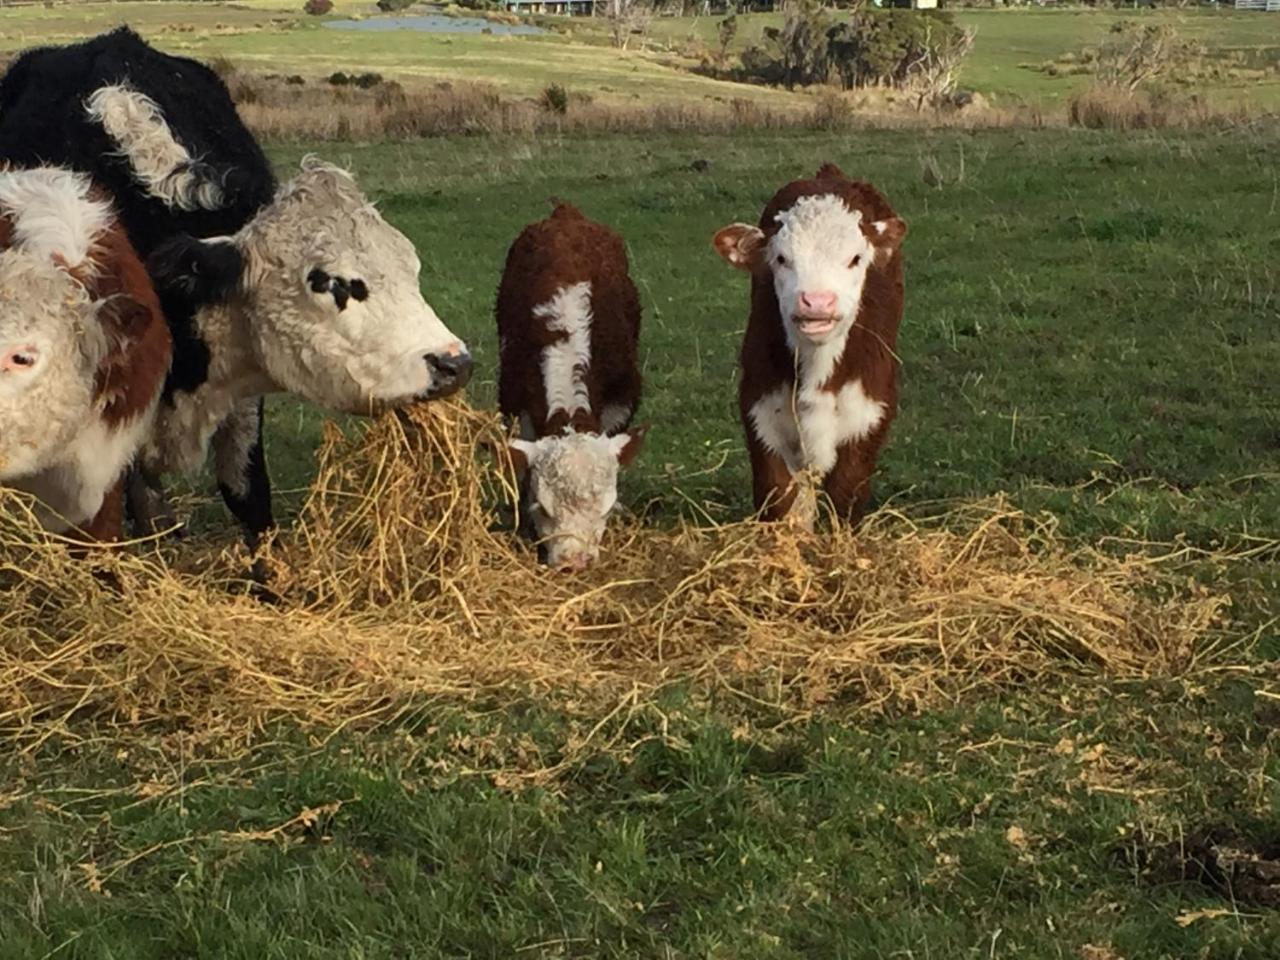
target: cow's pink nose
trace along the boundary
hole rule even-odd
[[[583,553],[566,556],[560,559],[556,567],[557,571],[563,573],[576,573],[581,572],[586,569],[590,564],[590,558],[587,554]]]
[[[38,349],[33,345],[28,345],[5,351],[0,356],[0,372],[16,372],[28,369],[35,365],[38,358]]]
[[[801,293],[799,297],[799,305],[801,312],[818,315],[827,315],[833,313],[836,305],[837,296],[834,292],[826,291],[810,291]]]

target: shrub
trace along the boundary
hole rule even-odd
[[[804,86],[823,83],[834,75],[845,90],[870,86],[916,87],[922,104],[945,96],[954,86],[955,71],[972,46],[973,34],[957,26],[950,14],[939,12],[855,7],[844,21],[835,24],[815,0],[800,0],[788,9],[782,27],[764,30],[765,44],[748,48],[741,56],[743,72],[750,78],[767,83]]]
[[[377,8],[384,12],[396,12],[407,8],[413,4],[416,0],[377,0]]]
[[[736,37],[738,29],[738,22],[735,14],[731,14],[718,24],[717,31],[719,43],[718,56],[719,62],[723,63],[727,60],[728,50]]]
[[[1102,83],[1132,92],[1150,81],[1171,73],[1187,65],[1195,55],[1195,47],[1180,38],[1172,26],[1165,23],[1141,25],[1130,21],[1119,21],[1112,26],[1108,40],[1098,49],[1096,75]]]
[[[328,14],[333,10],[333,4],[332,0],[306,0],[302,10],[307,14],[314,16],[320,16]]]
[[[548,86],[542,91],[541,104],[547,111],[560,115],[564,115],[568,113],[569,96],[567,90],[563,85],[556,83]]]

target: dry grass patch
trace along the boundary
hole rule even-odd
[[[945,127],[978,128],[1045,125],[1049,122],[1037,109],[999,109],[983,104],[917,110],[909,98],[874,91],[843,94],[830,89],[797,103],[772,108],[745,97],[676,102],[621,103],[595,99],[591,94],[552,84],[538,97],[511,97],[484,83],[446,82],[403,85],[378,78],[367,86],[306,78],[257,75],[232,71],[226,77],[243,121],[258,136],[275,141],[345,141],[372,142],[464,134],[537,136],[542,134],[686,132],[725,133],[741,130],[829,130],[874,127]]]
[[[914,517],[882,511],[855,534],[843,529],[814,536],[763,523],[657,529],[620,521],[606,543],[607,561],[580,577],[563,577],[536,567],[532,549],[516,541],[500,520],[512,486],[477,450],[502,439],[495,416],[439,402],[401,417],[387,415],[351,438],[329,427],[317,480],[296,527],[280,537],[269,556],[281,602],[268,606],[234,590],[235,557],[178,544],[174,562],[135,546],[88,563],[71,561],[58,543],[36,537],[12,502],[0,527],[6,605],[0,612],[0,734],[29,744],[74,729],[79,717],[131,729],[187,728],[232,745],[279,718],[327,727],[387,719],[424,696],[542,696],[596,711],[676,682],[735,691],[801,710],[829,701],[920,708],[979,690],[1087,671],[1122,677],[1189,674],[1200,668],[1228,635],[1227,598],[1190,584],[1175,562],[1109,556],[1059,539],[1052,521],[1023,515],[997,499]]]
[[[1238,127],[1263,118],[1241,104],[1217,106],[1198,96],[1186,96],[1165,90],[1142,90],[1130,91],[1115,85],[1095,84],[1068,99],[1068,121],[1073,126],[1095,129],[1122,130],[1153,129],[1197,129],[1215,127]]]

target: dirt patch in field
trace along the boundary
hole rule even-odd
[[[1280,906],[1280,834],[1249,835],[1231,826],[1202,827],[1170,841],[1156,842],[1139,833],[1126,846],[1122,855],[1128,865],[1135,868],[1152,883],[1197,883],[1235,904],[1274,907]]]
[[[1083,673],[1130,677],[1189,675],[1207,665],[1231,635],[1227,598],[1188,579],[1177,550],[1160,559],[1144,549],[1122,558],[1060,539],[1051,517],[1029,517],[1000,500],[919,508],[911,516],[882,510],[855,533],[843,528],[813,534],[761,523],[659,529],[620,519],[607,537],[604,562],[581,576],[561,576],[537,566],[533,549],[509,533],[512,484],[481,451],[504,440],[497,418],[456,403],[436,403],[400,417],[387,415],[350,438],[328,427],[314,487],[295,527],[283,533],[266,556],[279,602],[271,606],[244,595],[242,555],[189,544],[130,545],[82,563],[70,560],[61,544],[36,535],[14,495],[0,514],[0,590],[0,736],[31,745],[53,735],[74,735],[85,719],[127,730],[199,730],[209,741],[235,744],[282,718],[323,728],[388,721],[425,697],[539,697],[594,715],[624,701],[635,703],[674,683],[721,690],[800,712],[834,702],[868,709],[929,707],[980,691]]]

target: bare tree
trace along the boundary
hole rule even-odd
[[[1187,62],[1194,52],[1193,46],[1182,40],[1169,24],[1139,25],[1125,20],[1113,25],[1111,38],[1098,50],[1096,73],[1099,82],[1132,93],[1146,83],[1170,72]]]
[[[959,66],[972,49],[976,34],[972,27],[961,30],[950,30],[945,32],[941,39],[936,39],[930,30],[916,60],[911,66],[913,84],[917,90],[917,110],[922,110],[926,104],[936,104],[952,92],[956,85],[956,76]]]
[[[648,0],[606,0],[606,8],[605,17],[608,22],[613,45],[620,49],[627,49],[632,37],[637,35],[642,37],[646,34],[654,12],[653,4]]]

